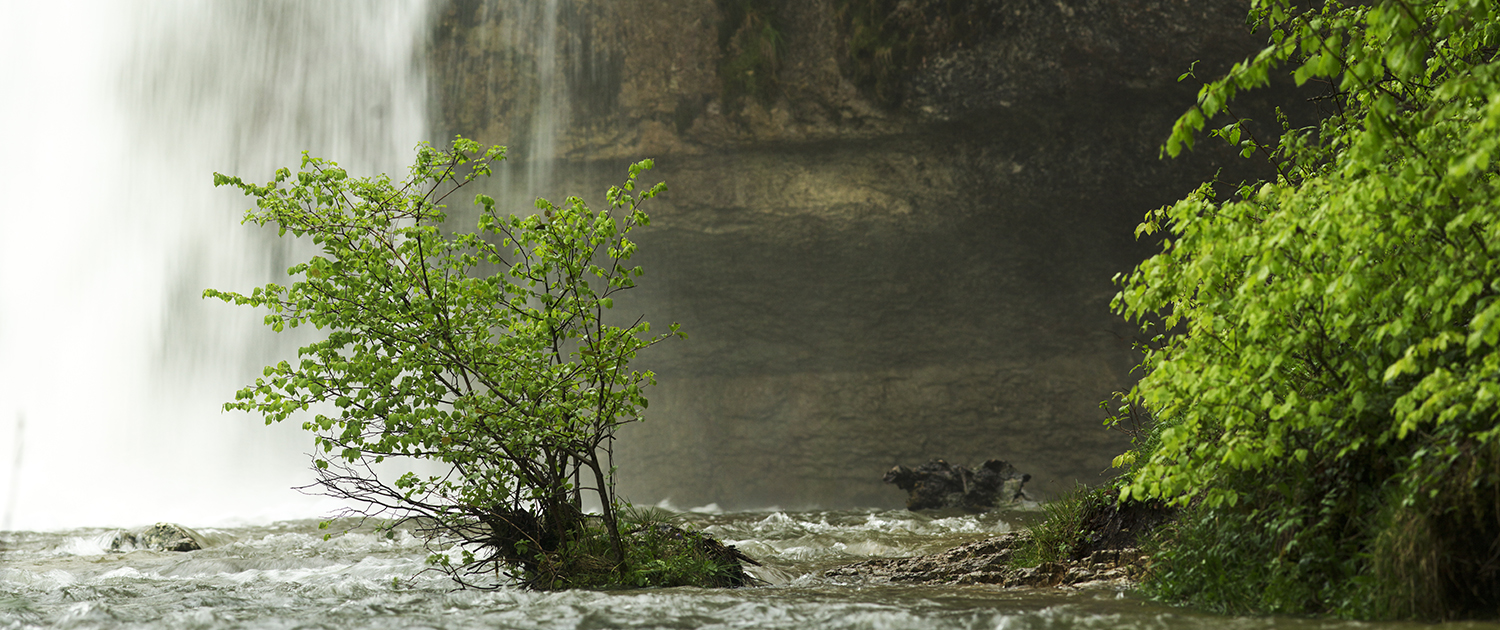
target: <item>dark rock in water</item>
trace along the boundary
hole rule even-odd
[[[907,507],[913,511],[925,509],[960,508],[968,510],[984,510],[1030,499],[1022,487],[1032,476],[1017,471],[1012,464],[996,459],[989,459],[973,472],[964,466],[951,464],[941,459],[934,459],[912,470],[898,464],[883,476],[884,481],[908,492]]]
[[[147,550],[185,552],[203,548],[203,537],[189,528],[176,524],[163,522],[135,532],[118,532],[110,544],[110,552],[126,552],[136,550]]]

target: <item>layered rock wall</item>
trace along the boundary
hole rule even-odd
[[[1158,146],[1197,88],[1175,80],[1196,59],[1205,78],[1258,48],[1243,24],[1244,4],[1167,0],[915,0],[892,5],[903,17],[878,29],[887,47],[851,44],[871,29],[854,14],[886,4],[867,0],[577,0],[561,3],[551,45],[544,2],[454,0],[437,16],[429,56],[440,129],[513,147],[515,177],[498,178],[519,208],[527,194],[580,194],[598,203],[629,161],[650,156],[672,189],[652,207],[653,226],[639,235],[642,285],[614,312],[682,325],[691,338],[651,349],[639,362],[659,373],[646,422],[626,429],[616,453],[624,495],[641,504],[668,498],[680,505],[901,506],[901,493],[881,484],[881,474],[896,463],[937,457],[971,465],[998,456],[1035,475],[1031,486],[1044,495],[1099,476],[1127,442],[1102,427],[1101,401],[1132,382],[1134,328],[1109,313],[1113,274],[1126,271],[1153,249],[1132,235],[1143,213],[1186,194],[1228,156],[1207,151],[1187,160],[1159,161]],[[766,40],[774,62],[744,52]]]

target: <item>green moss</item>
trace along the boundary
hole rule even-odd
[[[523,577],[531,586],[545,590],[576,588],[605,589],[622,588],[692,586],[708,588],[748,586],[756,583],[755,579],[745,574],[741,562],[744,557],[706,534],[681,524],[672,513],[650,508],[627,508],[621,513],[622,539],[625,549],[625,563],[617,566],[611,559],[609,539],[602,527],[590,526],[578,537],[552,553],[540,554],[533,570]]]
[[[718,43],[721,54],[719,73],[722,84],[722,100],[732,108],[736,108],[746,98],[753,98],[768,104],[779,92],[778,72],[782,62],[785,45],[780,24],[780,11],[774,0],[717,0],[721,18],[718,31]]]
[[[836,9],[845,40],[845,72],[864,93],[878,101],[894,105],[901,99],[905,78],[911,70],[932,57],[978,41],[980,37],[993,33],[999,22],[993,8],[974,0],[839,0]]]
[[[834,7],[845,54],[840,68],[864,94],[888,105],[898,104],[908,72],[931,57],[974,43],[995,31],[1000,19],[994,8],[978,0],[839,0]],[[780,73],[786,54],[784,0],[715,0],[720,14],[718,41],[721,57],[719,68],[723,101],[733,109],[749,98],[768,104],[781,94]]]

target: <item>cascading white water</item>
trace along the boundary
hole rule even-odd
[[[552,168],[558,156],[558,139],[568,122],[569,104],[566,82],[560,77],[558,53],[559,19],[559,0],[545,0],[541,3],[540,28],[536,33],[536,65],[538,81],[538,101],[534,109],[528,146],[527,193],[533,196],[541,194],[552,184]],[[522,33],[512,33],[513,38],[525,37]]]
[[[0,9],[1,117],[6,143],[0,200],[0,489],[5,527],[17,529],[133,525],[161,519],[202,524],[320,515],[328,505],[288,489],[306,483],[311,439],[294,426],[263,427],[257,418],[218,410],[269,361],[292,357],[298,339],[278,338],[259,325],[261,314],[199,298],[204,287],[241,290],[284,278],[294,244],[238,223],[250,200],[211,185],[214,170],[263,181],[280,165],[295,168],[302,149],[338,161],[354,173],[404,173],[415,144],[425,138],[427,92],[421,55],[429,4],[415,0],[372,3],[207,0],[6,4]]]

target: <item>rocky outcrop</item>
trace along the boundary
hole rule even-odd
[[[907,509],[913,511],[929,509],[958,508],[973,511],[981,511],[1016,503],[1031,498],[1024,492],[1024,485],[1032,476],[1017,471],[1013,465],[999,459],[990,459],[974,470],[962,465],[953,465],[941,459],[934,459],[914,469],[899,465],[894,467],[884,475],[883,481],[908,492]]]
[[[1007,587],[1079,587],[1100,586],[1129,587],[1140,578],[1149,566],[1150,559],[1134,547],[1095,552],[1084,558],[1069,562],[1050,562],[1031,567],[1015,567],[1016,554],[1030,543],[1029,531],[1020,531],[966,544],[940,553],[909,558],[874,559],[846,565],[825,571],[824,576],[838,582],[871,583],[942,584],[954,585],[985,584]]]
[[[1190,158],[1161,161],[1158,148],[1199,87],[1176,79],[1194,62],[1205,79],[1259,49],[1262,39],[1243,26],[1247,3],[1170,0],[734,0],[451,0],[435,12],[427,60],[434,89],[435,136],[462,135],[513,149],[487,194],[524,212],[536,196],[582,195],[593,203],[624,174],[626,160],[651,157],[670,190],[647,206],[653,225],[632,234],[645,275],[611,312],[622,321],[679,322],[690,339],[654,346],[633,363],[658,375],[645,422],[622,428],[616,451],[622,493],[640,503],[718,504],[727,508],[900,506],[902,497],[878,480],[889,462],[922,462],[933,453],[976,463],[998,452],[1033,476],[1027,488],[1040,496],[1099,481],[1111,458],[1130,446],[1126,436],[1102,430],[1099,402],[1134,382],[1136,327],[1109,312],[1114,277],[1150,254],[1157,243],[1133,236],[1143,214],[1184,196],[1222,168],[1221,182],[1257,177],[1234,153],[1205,139]],[[755,67],[725,63],[756,48],[750,31],[768,25],[777,35],[774,64]],[[849,7],[878,5],[902,12],[898,20],[861,25]],[[1274,125],[1274,113],[1247,100],[1234,111]],[[735,71],[775,81],[735,86]]]
[[[113,552],[125,552],[137,550],[184,552],[202,549],[205,545],[205,540],[200,534],[186,527],[171,523],[162,522],[137,531],[116,533],[110,543],[109,550]]]
[[[1107,499],[1101,503],[1089,503],[1084,509],[1079,528],[1081,537],[1073,543],[1070,558],[1075,561],[1082,561],[1097,554],[1107,554],[1136,547],[1138,540],[1175,518],[1178,511],[1158,500],[1121,502]]]
[[[1192,98],[1175,80],[1196,59],[1201,73],[1216,73],[1256,50],[1258,40],[1244,27],[1245,2],[1184,3],[1179,0],[902,0],[758,0],[727,2],[708,0],[575,0],[559,3],[557,14],[546,14],[543,3],[524,0],[453,0],[437,13],[429,54],[441,127],[484,141],[521,145],[521,156],[540,120],[554,121],[559,140],[547,150],[570,159],[617,159],[669,153],[703,153],[750,144],[862,139],[922,132],[931,123],[981,118],[999,111],[1045,107],[1060,116],[1086,118],[1102,107],[1171,94]],[[876,23],[860,17],[860,12],[886,15]],[[1178,113],[1190,102],[1184,99],[1169,106]]]
[[[1078,519],[1063,527],[1068,539],[1050,542],[1066,549],[1057,560],[1037,563],[1038,554],[1032,549],[1033,539],[1030,529],[962,545],[940,553],[909,558],[875,559],[842,566],[825,572],[826,577],[840,581],[879,582],[926,584],[990,584],[1008,587],[1068,587],[1101,586],[1127,587],[1142,579],[1151,566],[1151,558],[1140,550],[1139,545],[1152,531],[1175,518],[1175,510],[1158,501],[1116,501],[1112,495],[1097,492],[1077,499]],[[1059,520],[1045,524],[1058,529]]]

